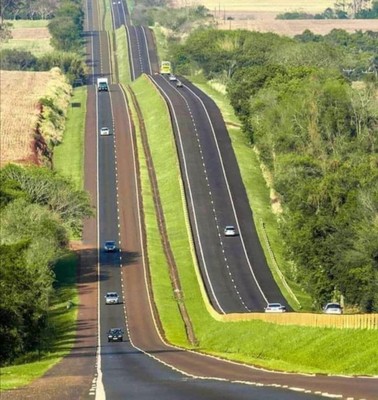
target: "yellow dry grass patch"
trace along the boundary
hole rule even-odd
[[[19,162],[28,163],[36,161],[34,147],[34,131],[37,125],[40,115],[40,108],[38,104],[39,99],[46,96],[47,92],[51,90],[51,86],[54,86],[56,81],[59,81],[61,86],[64,79],[59,70],[55,69],[48,72],[31,72],[9,71],[0,71],[1,100],[0,111],[0,166],[10,162]]]
[[[51,36],[49,32],[47,27],[39,27],[37,28],[15,28],[11,30],[13,40],[29,40],[31,41],[45,39],[50,39]]]

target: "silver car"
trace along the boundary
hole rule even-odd
[[[236,236],[236,230],[234,226],[230,225],[229,225],[224,228],[224,235],[227,236]]]
[[[108,136],[112,133],[110,133],[110,129],[107,127],[102,127],[100,130],[100,135],[103,136]]]
[[[338,303],[328,303],[323,309],[324,313],[329,314],[338,314],[338,315],[343,313],[343,311],[341,305]]]
[[[117,292],[107,292],[105,296],[105,303],[106,305],[113,304],[119,304],[119,296]]]
[[[268,303],[264,310],[267,313],[282,313],[286,312],[286,307],[283,305],[279,303]]]

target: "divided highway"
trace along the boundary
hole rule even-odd
[[[96,386],[96,400],[109,399],[236,399],[307,400],[320,398],[317,394],[334,394],[346,397],[373,399],[374,382],[368,379],[313,376],[270,372],[186,351],[165,343],[160,334],[148,283],[148,264],[146,259],[138,179],[138,167],[134,133],[124,92],[118,84],[111,83],[109,92],[95,92],[92,85],[88,93],[90,104],[95,104],[96,128],[88,134],[96,136],[93,155],[96,159],[97,169],[85,172],[89,180],[95,175],[98,183],[94,196],[97,200],[97,223],[99,299],[99,328]],[[245,215],[244,203],[233,197],[234,185],[240,185],[232,168],[219,175],[215,169],[230,161],[226,153],[229,145],[221,126],[216,123],[218,112],[205,98],[205,109],[197,97],[203,97],[187,82],[183,92],[179,92],[161,76],[152,76],[155,83],[167,97],[173,116],[177,115],[176,134],[180,130],[188,150],[179,155],[183,159],[188,156],[201,183],[197,188],[191,174],[186,183],[186,190],[195,193],[190,203],[191,218],[203,208],[211,214],[207,181],[210,182],[216,217],[207,228],[198,220],[192,219],[193,226],[198,225],[202,231],[196,238],[196,242],[210,249],[213,245],[206,231],[218,239],[215,246],[220,252],[206,255],[205,262],[213,256],[220,274],[211,269],[211,278],[206,285],[216,285],[212,300],[220,302],[219,311],[260,309],[272,295],[260,271],[251,272],[247,256],[254,252],[253,247],[242,239],[249,235],[250,215]],[[125,0],[111,2],[114,28],[126,24],[130,49],[133,78],[142,73],[150,74],[158,70],[151,32],[147,28],[130,26]],[[86,11],[90,39],[92,75],[93,83],[98,76],[105,76],[113,83],[108,36],[102,29],[96,2],[86,0]],[[229,221],[239,227],[241,235],[233,244],[225,242],[220,231],[224,224]],[[106,331],[114,327],[120,327],[125,331],[123,343],[108,343]],[[105,305],[104,296],[107,291],[116,291],[122,295],[122,305]],[[105,240],[116,240],[122,250],[115,253],[103,253],[102,246]],[[108,137],[97,134],[102,126],[108,126],[113,134]],[[201,149],[207,156],[201,169],[196,166]],[[231,265],[230,272],[239,289],[235,290],[228,276],[227,259]],[[222,258],[222,245],[227,255],[226,264]],[[261,279],[259,289],[253,274]],[[197,203],[201,197],[206,199],[202,206]],[[255,292],[259,295],[250,295],[249,284]],[[240,253],[246,254],[241,265]],[[187,136],[193,136],[196,141],[188,140]],[[212,124],[217,133],[215,139]]]

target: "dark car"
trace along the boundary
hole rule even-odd
[[[105,252],[112,252],[116,251],[116,242],[114,241],[106,241],[104,245],[104,248]]]
[[[108,342],[115,342],[117,341],[122,342],[123,340],[123,330],[120,328],[111,328],[108,332]]]

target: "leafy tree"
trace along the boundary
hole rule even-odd
[[[12,49],[5,49],[0,52],[1,62],[1,68],[5,70],[18,70],[22,71],[31,70],[35,70],[37,65],[37,59],[31,52],[22,50]]]
[[[20,243],[9,245],[0,244],[0,284],[1,288],[0,293],[0,339],[2,344],[0,352],[0,365],[3,365],[13,360],[18,356],[27,351],[34,349],[44,326],[45,317],[47,310],[46,298],[43,287],[40,280],[35,278],[33,271],[27,267],[24,257],[24,252],[28,247],[28,242],[20,242]]]
[[[6,42],[13,37],[12,36],[11,30],[12,24],[8,22],[0,22],[0,43],[2,42]]]
[[[46,168],[35,167],[31,167],[27,169],[19,166],[9,165],[2,169],[0,172],[5,178],[17,183],[22,191],[27,195],[30,202],[38,204],[45,207],[58,216],[65,227],[74,233],[79,233],[81,229],[82,219],[92,215],[92,211],[90,207],[88,195],[83,191],[75,189],[71,182],[61,177],[56,173]]]
[[[51,43],[54,48],[58,50],[67,51],[71,51],[77,49],[79,45],[80,39],[80,32],[79,27],[75,25],[74,21],[69,17],[58,17],[60,18],[55,18],[49,23],[48,28],[51,35],[52,36]]]

